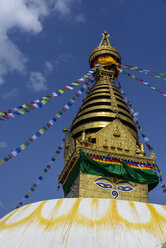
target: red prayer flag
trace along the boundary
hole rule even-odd
[[[66,112],[66,109],[64,108],[61,109],[63,110],[61,111]]]
[[[10,110],[9,108],[8,113],[13,113],[11,109]]]
[[[49,95],[52,100],[54,97],[54,96],[55,95],[51,94]]]
[[[51,125],[48,123],[46,123],[46,126],[49,128]]]
[[[9,119],[9,116],[7,115],[3,115],[4,118]]]
[[[29,141],[32,143],[35,141],[31,138],[29,138]]]
[[[28,107],[32,110],[34,110],[34,106],[30,105]]]
[[[12,154],[8,154],[8,158],[11,159],[13,157]]]
[[[70,91],[71,89],[67,87],[63,87],[67,90]]]

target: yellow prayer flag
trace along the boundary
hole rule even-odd
[[[23,150],[26,148],[24,144],[23,144],[19,147]]]
[[[142,133],[142,129],[139,129],[140,133]]]
[[[0,160],[0,165],[1,165],[5,162],[3,160]]]
[[[23,103],[22,107],[24,108],[28,108],[25,103],[24,105]]]
[[[29,195],[30,197],[31,193],[30,190],[29,192],[28,190],[27,195]]]
[[[132,78],[135,78],[135,76],[131,75]]]
[[[0,111],[0,116],[2,116],[6,114],[2,112],[1,113]]]
[[[75,102],[73,99],[69,100],[73,103]]]
[[[45,100],[41,100],[42,104],[46,104],[46,101]]]
[[[57,158],[57,154],[54,154],[53,157],[56,158]]]
[[[155,77],[160,78],[160,76],[155,75]]]
[[[157,89],[155,87],[151,87],[153,89]]]
[[[134,111],[135,110],[131,109],[131,112],[134,113]]]
[[[65,92],[62,90],[58,90],[59,92],[63,94]]]
[[[58,114],[56,114],[56,117],[60,118],[60,115]]]
[[[80,85],[77,83],[70,83],[73,85]]]
[[[47,97],[42,97],[42,99],[46,99],[47,101]]]
[[[44,178],[45,174],[43,171],[41,174]]]
[[[122,93],[125,93],[123,92],[125,91],[121,90]]]
[[[88,87],[84,84],[83,87],[85,89]]]
[[[19,109],[18,112],[22,114],[24,114],[24,111],[21,109]]]
[[[42,129],[41,129],[38,131],[42,134],[44,134],[44,130]]]

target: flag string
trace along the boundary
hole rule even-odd
[[[117,64],[119,63],[116,64],[121,67],[130,69],[131,70],[137,71],[143,73],[147,75],[153,76],[157,78],[159,78],[163,80],[166,80],[166,78],[161,77],[164,76],[166,76],[166,74],[161,73],[153,72],[149,70],[143,69],[135,66],[127,65]]]
[[[79,85],[81,83],[90,81],[90,78],[93,74],[97,67],[97,66],[88,71],[84,76],[72,83],[66,86],[64,86],[64,88],[57,91],[53,92],[46,96],[39,99],[37,99],[26,104],[20,105],[16,108],[10,109],[6,111],[0,112],[0,120],[3,121],[7,119],[10,119],[10,117],[15,118],[15,116],[25,115],[23,114],[28,113],[32,110],[37,109],[41,109],[47,102],[51,102],[51,98],[52,99],[74,89],[74,87]]]
[[[16,209],[24,205],[24,203],[31,195],[36,189],[42,181],[46,175],[48,171],[52,168],[52,166],[56,160],[58,156],[61,152],[63,148],[65,139],[63,139],[62,143],[58,147],[56,151],[53,155],[48,163],[45,167],[44,169],[38,178],[33,184],[25,195],[22,199],[18,204],[16,207]]]
[[[155,154],[154,154],[152,146],[148,143],[149,139],[143,132],[142,134],[142,129],[140,125],[137,117],[139,113],[138,112],[134,112],[132,105],[128,99],[126,95],[126,94],[122,88],[121,84],[118,80],[117,82],[118,84],[118,88],[122,94],[126,103],[129,108],[131,114],[138,129],[148,149],[151,155],[155,156]],[[161,183],[161,188],[163,188],[163,192],[166,192],[166,186],[163,182],[162,175],[162,173],[159,168],[157,164],[155,164],[155,166],[156,168],[154,168],[156,172],[156,169],[157,169],[158,172],[160,176],[159,175],[159,180]]]
[[[135,79],[145,85],[150,87],[152,89],[156,91],[161,94],[161,95],[166,96],[166,93],[162,91],[161,91],[158,89],[154,87],[150,84],[142,79],[139,78],[129,73],[128,73],[125,71],[121,69],[121,73],[124,73],[122,74],[127,75],[131,78]]]
[[[27,140],[6,156],[1,159],[0,160],[0,165],[4,164],[4,163],[9,161],[11,159],[15,157],[28,147],[31,144],[35,141],[39,139],[39,137],[45,133],[49,128],[55,124],[58,119],[60,119],[63,114],[64,113],[68,110],[69,110],[71,106],[75,103],[76,97],[78,98],[79,97],[83,94],[86,89],[90,90],[89,84],[87,81],[77,92],[74,97],[69,100],[64,106],[51,120],[47,122],[45,126],[42,126],[44,127],[40,129]],[[94,80],[91,80],[92,83],[94,83]]]

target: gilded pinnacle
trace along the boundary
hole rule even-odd
[[[103,46],[109,46],[110,46],[110,42],[109,39],[110,35],[106,32],[108,31],[106,29],[103,34],[102,32],[102,37],[103,35],[101,42],[100,41],[99,47],[101,47],[102,45],[103,44]],[[104,42],[104,44],[103,43]]]

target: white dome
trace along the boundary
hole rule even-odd
[[[73,198],[67,199],[58,199],[39,202],[24,206],[8,214],[0,220],[0,247],[5,248],[62,248],[66,247],[77,248],[103,247],[138,248],[145,248],[162,247],[163,243],[166,242],[166,206],[121,200],[102,199],[94,198]]]

